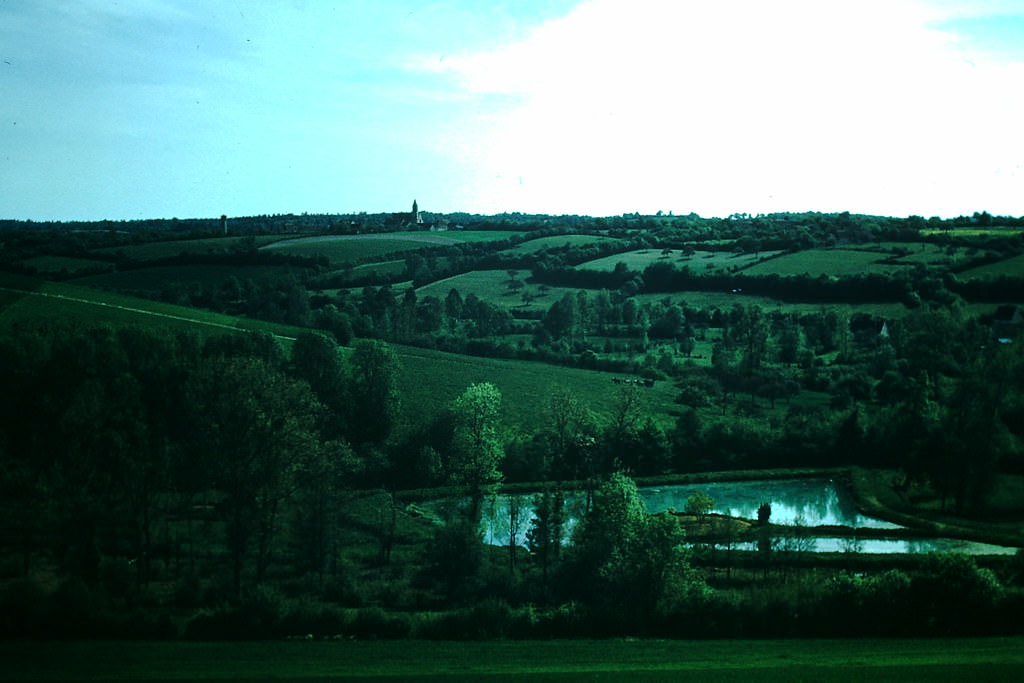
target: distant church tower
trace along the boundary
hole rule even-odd
[[[423,224],[423,219],[418,208],[418,204],[415,198],[412,205],[411,218],[412,223],[418,225]]]

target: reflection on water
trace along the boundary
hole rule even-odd
[[[690,495],[699,491],[706,493],[716,502],[712,511],[756,521],[758,507],[766,502],[772,506],[771,520],[774,524],[813,526],[832,525],[873,529],[901,529],[897,525],[860,514],[847,491],[830,478],[767,481],[761,480],[652,487],[641,487],[639,491],[649,512],[658,512],[670,509],[683,510]],[[807,538],[805,550],[822,552],[902,553],[959,552],[970,554],[1013,554],[1017,549],[952,539],[897,540],[833,538]],[[524,546],[533,515],[533,495],[497,495],[485,503],[482,522],[485,543],[506,546],[510,539],[512,526],[516,526],[516,544]],[[585,497],[570,491],[566,496],[564,539],[569,540],[578,520],[582,516]],[[445,517],[453,501],[436,501],[427,505]]]
[[[808,552],[853,552],[877,554],[915,554],[933,552],[952,552],[973,555],[1011,555],[1017,553],[1017,548],[993,545],[957,539],[940,538],[932,539],[856,539],[841,537],[812,537],[801,540],[801,550]],[[740,550],[757,550],[757,542],[735,543],[734,548]],[[787,546],[784,538],[774,547],[785,552]]]
[[[688,497],[699,490],[707,494],[716,502],[712,511],[735,517],[756,520],[757,510],[761,503],[770,503],[772,509],[770,521],[776,524],[800,524],[808,526],[837,525],[859,528],[898,529],[898,525],[865,516],[857,512],[851,496],[831,479],[791,479],[772,481],[748,481],[645,488],[639,489],[649,511],[655,512],[672,508],[683,510]]]

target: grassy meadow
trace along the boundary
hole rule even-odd
[[[881,263],[888,255],[877,252],[854,249],[811,249],[779,256],[747,268],[744,274],[757,276],[776,275],[783,276],[805,274],[815,277],[822,275],[829,276],[839,276],[869,274],[894,274],[906,266]]]
[[[104,261],[52,255],[47,255],[30,258],[22,261],[21,265],[35,270],[40,273],[50,275],[66,272],[72,274],[83,270],[112,269],[113,265]]]
[[[324,256],[334,267],[366,260],[383,259],[393,254],[420,249],[426,246],[440,246],[454,244],[458,241],[428,233],[407,236],[403,233],[388,233],[379,235],[339,236],[308,237],[285,240],[263,247],[274,252],[294,256],[313,257]]]
[[[643,640],[501,641],[482,642],[376,641],[223,643],[100,642],[0,643],[0,680],[229,680],[244,679],[406,681],[538,679],[564,681],[600,680],[715,681],[910,681],[1019,680],[1024,673],[1024,638],[980,638],[976,639],[684,641]]]
[[[965,280],[970,279],[978,279],[993,278],[1005,276],[1019,277],[1024,271],[1024,255],[1014,257],[990,264],[970,269],[959,274],[958,277]]]
[[[370,260],[383,259],[392,254],[420,249],[432,246],[443,246],[469,242],[499,241],[522,234],[514,231],[445,231],[441,232],[407,231],[402,232],[355,235],[330,235],[311,237],[301,237],[277,241],[262,248],[289,255],[302,256],[325,256],[333,266]]]
[[[678,268],[684,266],[699,274],[743,270],[764,259],[771,257],[780,252],[762,252],[755,254],[724,251],[698,251],[689,256],[679,249],[656,249],[652,248],[615,254],[579,264],[576,269],[603,271],[613,271],[619,262],[625,264],[630,270],[639,272],[651,265],[660,262],[668,263]]]
[[[520,255],[533,254],[545,249],[559,248],[567,246],[581,246],[595,244],[624,243],[622,239],[598,235],[572,234],[556,235],[527,240],[509,249],[503,250],[502,254]]]
[[[76,284],[103,289],[126,290],[145,293],[152,296],[157,296],[162,292],[172,287],[196,285],[212,288],[220,286],[226,278],[234,276],[242,280],[251,280],[255,282],[271,282],[279,280],[297,269],[290,266],[179,265],[181,266],[159,266],[92,275],[75,279]]]
[[[459,396],[469,384],[487,381],[492,383],[502,392],[504,418],[507,424],[532,429],[543,419],[551,389],[558,386],[570,388],[577,399],[603,418],[611,414],[622,388],[612,383],[613,373],[557,366],[536,362],[475,357],[404,346],[393,345],[401,365],[399,387],[403,401],[402,412],[410,424],[421,422]],[[673,383],[667,381],[638,389],[643,411],[668,426],[677,392]]]
[[[77,322],[83,324],[136,325],[153,328],[193,331],[202,337],[230,330],[254,330],[265,331],[286,339],[293,339],[302,329],[264,321],[253,320],[187,307],[173,305],[66,283],[55,283],[4,274],[0,274],[0,327],[49,321]]]
[[[610,413],[616,398],[610,373],[555,366],[542,363],[475,357],[398,345],[393,345],[401,366],[399,383],[404,402],[403,411],[405,424],[414,425],[430,418],[473,383],[491,381],[503,392],[505,417],[509,424],[528,426],[536,423],[545,409],[548,392],[554,386],[571,387],[583,403],[599,413]],[[192,331],[207,336],[231,330],[261,330],[277,335],[285,345],[303,331],[299,328],[230,316],[66,284],[44,282],[26,278],[3,276],[0,280],[0,326],[43,320],[76,321],[114,325],[133,324],[156,328]],[[668,420],[676,392],[671,382],[664,382],[652,388],[641,388],[640,393],[646,409],[662,421]]]
[[[213,237],[197,239],[185,239],[156,241],[133,245],[99,248],[93,253],[111,255],[121,255],[132,260],[145,261],[174,257],[180,254],[206,254],[239,248],[243,249],[254,243],[258,247],[282,240],[280,236],[272,235],[248,236],[247,237],[229,236]]]
[[[453,288],[458,290],[464,299],[471,292],[487,303],[502,307],[511,307],[522,306],[521,290],[516,290],[510,287],[511,280],[508,270],[477,270],[432,282],[417,289],[417,296],[421,298],[434,296],[443,300]],[[529,270],[515,270],[516,279],[524,282],[532,275]]]

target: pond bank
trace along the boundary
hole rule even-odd
[[[915,510],[912,506],[901,501],[890,484],[897,472],[886,470],[871,470],[859,467],[851,467],[845,471],[843,480],[862,514],[892,522],[937,537],[950,537],[997,545],[1024,547],[1024,519],[1018,521],[1016,531],[993,527],[991,522],[935,514],[920,510]]]
[[[811,518],[806,523],[785,521],[770,525],[771,535],[780,538],[805,535],[858,539],[919,540],[949,538],[999,546],[1024,547],[1024,519],[1018,524],[1020,533],[1007,532],[1005,528],[993,528],[992,524],[981,521],[945,517],[939,520],[924,514],[917,514],[909,505],[901,503],[891,484],[895,472],[852,467],[848,468],[802,468],[708,472],[638,478],[636,483],[644,489],[681,486],[696,487],[706,484],[710,488],[725,484],[755,481],[772,484],[789,480],[827,479],[835,482],[859,514],[872,519],[870,525],[890,523],[903,528],[885,528],[868,530],[864,520],[851,523],[814,523]],[[464,496],[464,491],[456,486],[400,492],[397,497],[405,504]],[[501,495],[531,496],[549,484],[530,482],[500,486]],[[734,511],[719,517],[731,518],[744,527],[742,531],[734,530],[731,536],[749,536],[755,529],[749,526],[753,514],[748,511],[738,514]],[[581,491],[586,488],[585,482],[569,481],[560,484],[564,492]],[[687,533],[696,541],[711,540],[716,534],[705,534],[698,528],[690,528]],[[671,502],[678,509],[684,506],[676,502]],[[694,527],[692,521],[683,525]]]

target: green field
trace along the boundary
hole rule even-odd
[[[325,256],[333,266],[339,266],[349,263],[383,258],[395,253],[420,249],[426,247],[456,244],[459,241],[429,233],[420,233],[412,235],[407,233],[387,233],[376,235],[330,236],[297,238],[277,242],[262,248],[273,252],[293,256],[312,257]]]
[[[392,260],[358,265],[352,268],[351,275],[357,277],[370,275],[379,276],[399,276],[406,270],[406,262],[402,259]]]
[[[103,254],[121,254],[130,259],[143,261],[174,257],[182,253],[191,254],[203,254],[228,250],[235,248],[245,248],[250,244],[261,246],[281,240],[281,236],[264,236],[246,237],[230,236],[228,237],[214,237],[199,239],[172,240],[97,249],[94,253]]]
[[[758,276],[773,275],[785,276],[806,274],[815,277],[822,275],[831,276],[847,276],[873,273],[878,274],[894,274],[906,266],[878,263],[891,255],[877,252],[853,249],[833,248],[835,249],[813,249],[781,255],[776,258],[754,265],[745,270],[745,274]]]
[[[624,243],[622,239],[596,235],[568,234],[570,235],[557,235],[538,238],[525,241],[514,247],[500,252],[501,254],[520,255],[533,254],[544,249],[557,248],[568,246],[580,246],[593,244]]]
[[[199,643],[195,642],[0,642],[0,680],[231,680],[244,679],[401,681],[420,680],[519,680],[524,678],[565,681],[601,680],[716,681],[1011,681],[1024,677],[1024,638],[981,638],[973,639],[903,639],[710,641],[614,640],[439,642],[420,641]]]
[[[409,231],[358,235],[331,235],[296,238],[278,241],[263,248],[279,253],[297,256],[325,256],[334,266],[382,258],[394,253],[417,250],[427,247],[443,246],[469,242],[499,241],[522,233],[510,231],[446,231],[440,232]]]
[[[469,243],[498,241],[515,237],[519,237],[528,234],[521,231],[505,230],[450,230],[440,233],[457,241]]]
[[[457,289],[464,298],[471,292],[487,303],[503,308],[530,311],[545,311],[565,294],[586,291],[593,297],[600,290],[582,290],[575,288],[550,286],[543,288],[528,281],[531,271],[517,270],[516,278],[526,283],[525,289],[536,296],[527,307],[522,301],[522,290],[514,290],[509,287],[510,280],[507,270],[489,270],[485,271],[473,271],[434,282],[417,289],[417,296],[421,299],[430,295],[443,299],[452,289]],[[729,309],[737,305],[756,305],[767,311],[781,311],[787,313],[814,313],[822,311],[823,305],[819,303],[786,303],[767,297],[728,292],[711,292],[693,291],[668,294],[641,294],[634,297],[640,304],[661,302],[666,300],[692,307]],[[853,312],[861,312],[889,318],[900,318],[907,314],[907,308],[899,303],[875,303],[847,307]]]
[[[1020,277],[1024,272],[1024,255],[1020,255],[1015,257],[1007,259],[994,263],[967,270],[959,274],[958,277],[963,280],[974,279],[995,278],[1003,276],[1016,277]]]
[[[55,274],[65,271],[72,274],[79,270],[112,269],[113,265],[105,261],[59,256],[48,255],[26,259],[21,265],[35,269],[38,273]]]
[[[556,385],[571,387],[583,403],[599,414],[611,412],[616,396],[609,373],[555,366],[542,363],[474,357],[398,345],[393,345],[402,368],[399,381],[406,424],[414,425],[431,418],[449,402],[462,393],[469,384],[487,381],[494,383],[503,393],[506,419],[510,424],[526,426],[537,423],[545,409],[549,390]],[[298,328],[235,317],[59,283],[45,283],[26,278],[6,276],[0,279],[0,328],[21,322],[58,319],[100,324],[139,324],[150,327],[192,330],[204,336],[231,330],[262,330],[277,335],[286,343],[303,331]],[[654,387],[639,390],[646,410],[662,421],[668,421],[676,393],[672,382],[660,382]]]
[[[839,307],[852,313],[864,313],[890,319],[898,319],[908,315],[909,309],[901,303],[871,303],[851,305],[812,303],[782,302],[770,297],[727,292],[704,292],[693,291],[668,294],[641,294],[634,297],[640,304],[647,303],[662,302],[667,299],[685,307],[730,309],[734,306],[757,306],[766,312],[780,312],[786,314],[796,314],[819,313],[823,310]]]
[[[681,250],[669,250],[671,254],[666,254],[660,249],[646,249],[615,254],[580,264],[576,269],[604,271],[613,271],[619,262],[623,263],[631,270],[640,272],[652,264],[660,262],[668,263],[678,268],[687,267],[698,274],[719,272],[733,270],[744,270],[763,259],[771,257],[779,252],[761,252],[757,254],[740,254],[723,251],[698,251],[688,256]]]
[[[226,330],[261,330],[292,340],[302,329],[279,324],[235,317],[187,307],[172,305],[64,283],[51,283],[5,274],[0,276],[0,329],[16,324],[58,320],[79,322],[85,324],[138,325],[163,329],[178,329],[194,331],[202,336],[222,333]]]
[[[458,290],[463,298],[473,293],[487,303],[504,308],[523,307],[522,290],[516,290],[510,287],[511,279],[507,270],[478,270],[439,280],[426,285],[416,290],[419,298],[434,296],[443,300],[453,288]],[[530,270],[516,270],[516,279],[525,282],[531,275]],[[549,291],[545,308],[556,299]],[[536,286],[527,284],[526,288],[535,293],[540,294]]]
[[[888,255],[897,256],[900,263],[912,264],[919,263],[929,266],[940,265],[951,266],[965,259],[968,254],[967,250],[961,247],[949,247],[928,243],[915,243],[881,242],[876,246]],[[909,249],[909,253],[903,254]]]
[[[227,277],[234,276],[242,280],[251,280],[255,282],[274,282],[284,277],[295,268],[288,266],[236,266],[214,265],[181,265],[134,269],[79,278],[75,280],[76,284],[104,289],[127,290],[155,295],[177,285],[187,287],[195,283],[207,288],[219,287]]]
[[[423,422],[458,396],[472,383],[491,382],[502,392],[504,417],[507,423],[531,429],[536,427],[546,410],[551,388],[558,386],[571,388],[575,397],[602,418],[610,414],[617,399],[620,387],[612,383],[613,373],[557,366],[536,362],[475,357],[397,345],[392,345],[402,366],[399,388],[407,421],[412,424]],[[674,400],[678,392],[673,382],[663,381],[650,388],[642,387],[638,389],[643,412],[650,415],[667,427],[670,420],[670,412],[679,409]]]
[[[923,235],[944,235],[970,237],[985,236],[1010,236],[1020,234],[1024,231],[1019,228],[1013,228],[1002,226],[986,227],[988,228],[970,227],[951,227],[947,229],[926,228],[919,231]]]

